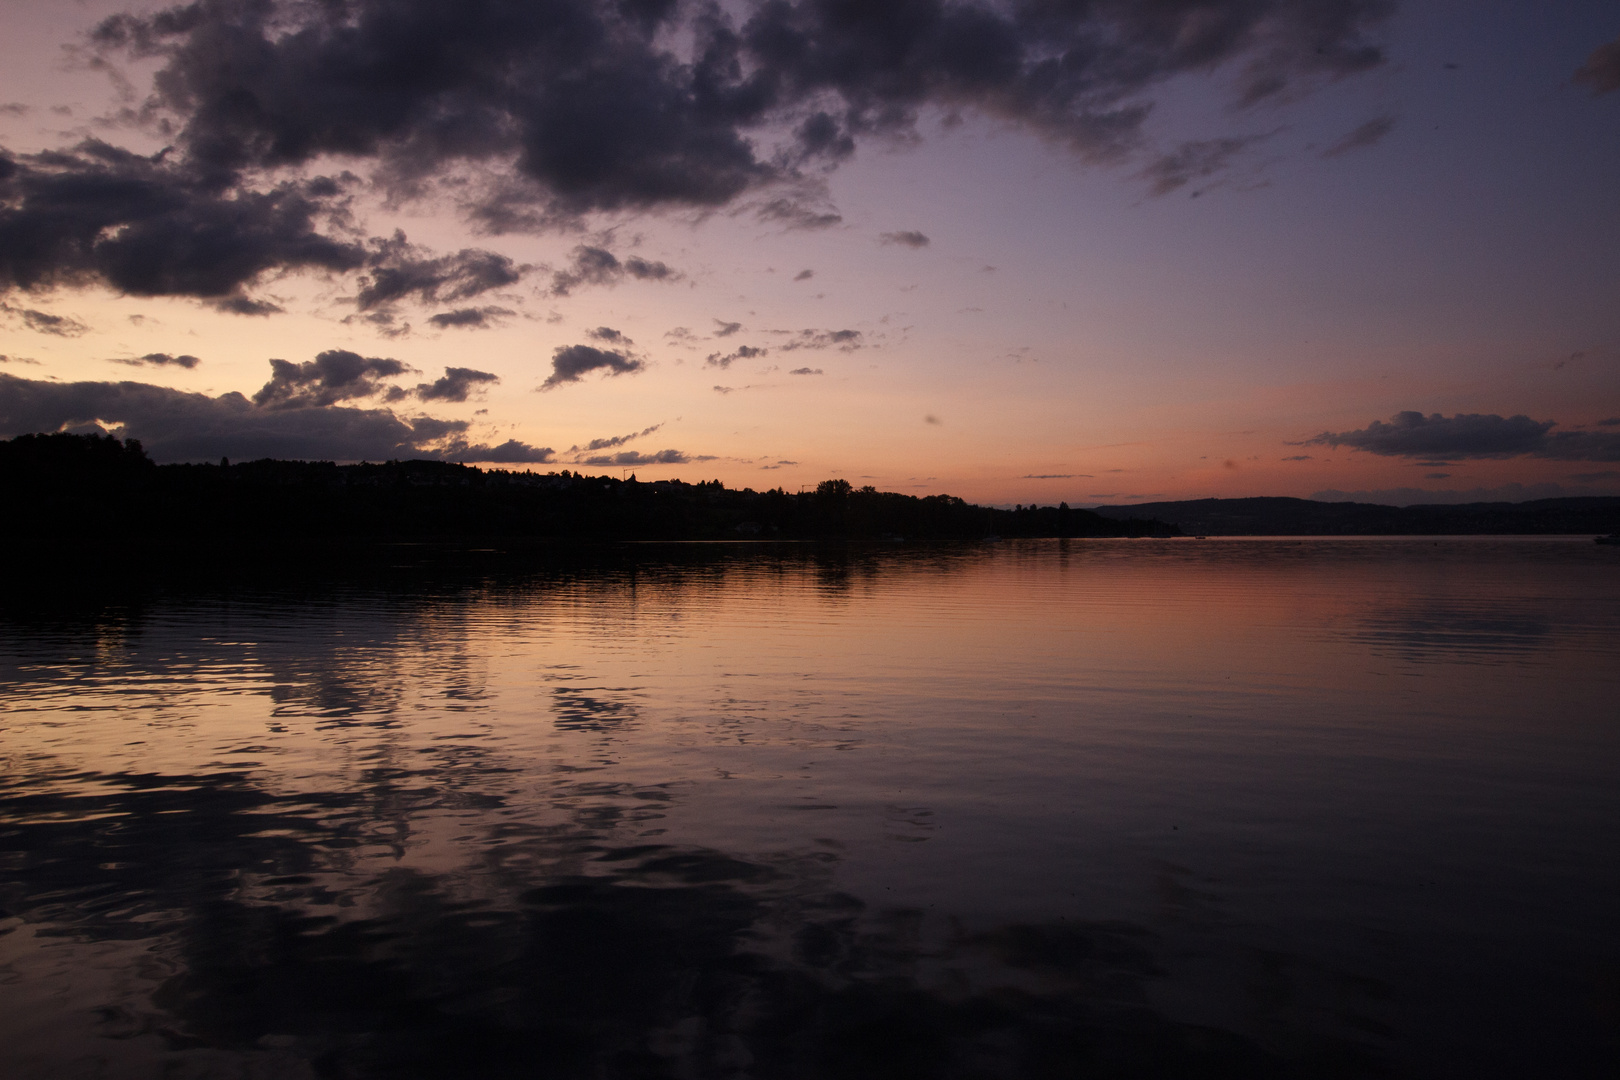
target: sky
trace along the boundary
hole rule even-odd
[[[825,479],[1008,506],[1275,495],[1404,503],[1620,493],[1620,7],[1608,2],[1396,0],[726,0],[207,0],[182,6],[0,1],[0,433],[99,429],[140,440],[156,460],[433,458],[514,469],[569,470],[795,490]]]

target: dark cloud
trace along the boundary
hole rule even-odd
[[[713,460],[713,456],[692,456],[676,449],[668,449],[649,454],[632,451],[626,451],[611,455],[592,456],[579,459],[573,463],[591,466],[627,466],[669,464],[683,464],[695,461]]]
[[[283,313],[285,309],[270,301],[242,296],[230,296],[211,301],[212,307],[230,314],[265,317]]]
[[[1148,182],[1150,194],[1157,196],[1167,195],[1194,181],[1209,177],[1223,170],[1232,158],[1256,141],[1257,137],[1249,136],[1185,142],[1173,152],[1159,156],[1137,175]]]
[[[455,302],[518,283],[529,269],[498,253],[475,248],[438,256],[409,243],[402,234],[362,243],[348,225],[348,189],[354,179],[317,178],[255,187],[249,176],[199,173],[195,164],[165,153],[145,158],[92,139],[67,152],[56,151],[19,157],[0,170],[0,290],[100,284],[133,296],[196,296],[229,313],[264,316],[282,311],[278,305],[248,296],[245,291],[271,274],[292,270],[361,271],[356,304],[361,311],[377,311],[399,301]]]
[[[415,396],[422,401],[443,401],[459,403],[466,401],[472,389],[483,384],[499,383],[499,377],[491,373],[460,367],[446,367],[444,376],[430,384],[426,383],[418,384],[415,390]]]
[[[1287,462],[1292,462],[1314,460],[1312,455],[1300,454],[1302,455],[1293,455],[1280,459]]]
[[[78,337],[89,331],[89,327],[81,321],[69,316],[62,316],[33,309],[13,308],[6,307],[5,310],[20,317],[25,325],[35,332],[62,337]]]
[[[714,321],[717,327],[714,333],[714,337],[728,337],[736,333],[742,329],[742,324],[739,322],[727,322],[716,318]]]
[[[788,373],[791,375],[823,375],[823,370],[819,368],[802,367],[793,369]]]
[[[365,249],[358,243],[321,234],[318,227],[334,213],[341,194],[320,180],[285,181],[254,190],[230,176],[205,176],[166,152],[146,158],[93,139],[72,149],[0,159],[0,285],[0,290],[100,284],[125,294],[141,296],[173,295],[223,300],[237,295],[270,272],[295,269],[354,270],[365,264]]]
[[[919,231],[900,231],[898,232],[885,232],[880,235],[880,243],[884,245],[898,245],[918,249],[928,246],[931,242],[930,238]]]
[[[705,361],[706,366],[715,366],[723,369],[728,368],[735,361],[741,359],[752,359],[764,356],[768,353],[768,349],[743,345],[733,352],[728,354],[714,353],[709,355]]]
[[[375,396],[387,392],[393,400],[405,396],[405,391],[384,385],[381,380],[401,375],[413,370],[402,362],[389,358],[364,357],[347,350],[329,350],[319,354],[314,361],[298,364],[280,359],[271,359],[272,377],[252,398],[253,404],[267,409],[302,408],[331,405],[338,402]]]
[[[199,358],[190,354],[173,355],[165,353],[150,353],[143,356],[134,358],[114,358],[111,362],[133,366],[175,366],[186,369],[195,368],[200,362]]]
[[[554,272],[551,290],[553,296],[564,297],[582,285],[615,285],[627,276],[640,280],[665,281],[677,280],[682,276],[663,262],[652,262],[636,257],[630,257],[622,261],[605,249],[581,244],[573,250],[571,263],[568,268]]]
[[[582,446],[577,445],[570,448],[570,453],[584,453],[623,445],[628,442],[651,434],[661,429],[663,425],[659,423],[648,427],[638,432],[620,436],[594,439]]]
[[[1089,474],[1026,474],[1020,478],[1029,479],[1059,479],[1082,478],[1094,478]]]
[[[666,281],[679,279],[681,275],[661,261],[649,261],[633,256],[626,259],[624,263],[625,272],[630,276],[640,280]]]
[[[586,331],[586,336],[594,340],[625,346],[633,344],[632,340],[620,331],[616,329],[602,326]]]
[[[15,363],[36,366],[40,366],[40,361],[30,358],[0,355],[0,363]]]
[[[791,230],[816,230],[830,228],[842,223],[843,216],[827,208],[809,205],[799,200],[787,198],[776,198],[761,204],[756,210],[756,217],[761,221],[782,225]]]
[[[1620,89],[1620,37],[1613,41],[1598,47],[1575,74],[1574,81],[1592,91],[1596,96]]]
[[[1597,426],[1620,426],[1620,417],[1614,417],[1610,418],[1607,418],[1597,421]]]
[[[1395,118],[1391,116],[1382,116],[1362,124],[1322,152],[1323,158],[1334,158],[1358,149],[1373,146],[1383,139],[1395,126]]]
[[[350,461],[421,457],[460,460],[497,460],[479,455],[487,449],[465,442],[468,423],[421,417],[404,419],[390,410],[321,405],[263,408],[237,392],[215,397],[137,382],[51,382],[0,374],[0,432],[6,436],[100,424],[139,441],[157,461],[272,458]]]
[[[530,463],[547,463],[553,461],[555,452],[550,447],[535,447],[518,440],[513,439],[495,446],[454,443],[437,455],[444,460],[467,463],[505,464]]]
[[[392,310],[377,310],[348,316],[342,320],[345,324],[358,321],[369,325],[381,335],[391,338],[403,337],[411,332],[411,324],[402,321],[397,313]]]
[[[935,415],[931,414],[927,414],[923,419],[926,424],[937,426],[942,425],[943,421]]]
[[[579,381],[582,376],[590,371],[603,370],[614,376],[638,372],[644,368],[644,362],[616,350],[604,350],[581,344],[561,347],[555,350],[552,362],[553,371],[539,389],[550,390],[567,383]]]
[[[789,341],[777,348],[781,351],[791,351],[801,349],[819,350],[836,347],[842,351],[853,351],[862,347],[862,333],[856,330],[844,329],[832,331],[817,329],[804,329],[791,336]]]
[[[517,282],[527,269],[496,253],[473,249],[436,257],[395,238],[367,241],[352,221],[354,195],[370,186],[398,199],[451,195],[488,231],[555,225],[595,212],[718,208],[748,197],[760,218],[796,228],[825,228],[841,220],[816,192],[824,171],[849,158],[861,139],[915,138],[921,115],[975,112],[1064,144],[1089,161],[1112,161],[1139,150],[1155,93],[1172,78],[1229,73],[1237,107],[1294,96],[1318,82],[1366,71],[1384,60],[1369,34],[1392,12],[1393,0],[1220,0],[1137,3],[1015,0],[996,5],[936,0],[860,5],[823,0],[738,0],[736,4],[478,0],[453,6],[434,0],[198,0],[183,6],[106,18],[90,36],[108,66],[138,59],[156,71],[135,116],[173,145],[148,157],[92,139],[67,149],[0,157],[0,290],[99,286],[132,296],[193,296],[239,314],[271,314],[278,308],[249,294],[273,275],[291,271],[361,275],[356,303],[371,312],[396,302],[455,303]],[[584,284],[679,278],[666,264],[584,247],[552,280],[556,296]],[[1193,141],[1150,165],[1143,175],[1160,194],[1221,169],[1246,138]],[[1576,76],[1599,93],[1612,88],[1615,46],[1604,46]],[[368,173],[307,176],[328,161]]]
[[[517,284],[531,268],[517,264],[507,256],[481,249],[464,249],[453,254],[436,257],[409,243],[401,232],[390,239],[373,242],[356,302],[361,311],[377,309],[411,297],[427,303],[450,303],[470,299],[492,290]]]
[[[497,306],[486,306],[475,308],[463,308],[432,315],[427,321],[432,325],[439,328],[457,328],[480,329],[492,326],[500,319],[517,314],[513,310]]]
[[[1061,142],[1094,161],[1113,158],[1136,145],[1156,87],[1179,75],[1230,71],[1237,106],[1289,97],[1319,80],[1364,72],[1384,59],[1367,35],[1392,9],[1391,0],[1210,0],[1204,3],[1078,3],[1073,0],[1017,0],[996,6],[933,0],[857,5],[821,0],[753,0],[736,4],[633,4],[586,0],[445,5],[437,0],[352,0],[315,3],[269,0],[198,0],[188,6],[106,19],[92,35],[100,49],[159,62],[147,111],[176,125],[176,156],[189,174],[220,186],[246,174],[335,157],[374,162],[378,176],[398,190],[413,192],[437,176],[471,166],[501,175],[471,208],[490,228],[522,227],[597,211],[723,206],[747,192],[847,159],[863,137],[912,136],[921,111],[975,111]]]
[[[814,271],[810,269],[803,269],[794,276],[793,281],[797,282],[811,279],[814,275]]]
[[[1535,457],[1561,460],[1620,461],[1620,433],[1577,431],[1554,432],[1555,421],[1538,421],[1521,414],[1506,418],[1493,414],[1459,414],[1449,418],[1437,413],[1428,415],[1413,411],[1400,412],[1388,422],[1375,421],[1362,430],[1337,433],[1326,432],[1306,441],[1305,445],[1347,446],[1382,456],[1453,459]]]

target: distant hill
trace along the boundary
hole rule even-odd
[[[1419,535],[1612,533],[1620,530],[1620,497],[1557,498],[1517,503],[1492,502],[1455,505],[1418,505],[1403,507],[1351,502],[1326,502],[1284,497],[1247,498],[1175,501],[1096,507],[1097,514],[1111,519],[1149,518],[1178,526],[1186,534],[1217,536],[1264,535]]]
[[[423,460],[351,465],[267,459],[241,463],[155,465],[137,444],[103,436],[51,433],[0,441],[0,505],[7,510],[0,543],[43,551],[56,547],[190,551],[358,541],[653,540],[975,540],[987,537],[1102,537],[1176,535],[1174,527],[1060,506],[1007,510],[978,506],[947,494],[922,497],[854,487],[840,478],[822,482],[814,491],[727,489],[717,480],[695,483],[591,475],[567,471],[539,474]]]

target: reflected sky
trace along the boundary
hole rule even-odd
[[[169,583],[11,604],[0,624],[0,1058],[10,1076],[530,1076],[1598,1076],[1620,1059],[1620,944],[1609,903],[1620,881],[1615,639],[1620,627],[1620,561],[1588,541],[1420,540],[1031,542],[935,549],[828,550],[727,545],[637,546],[583,560],[446,561],[314,582]]]

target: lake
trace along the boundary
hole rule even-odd
[[[319,572],[83,582],[15,576],[0,630],[0,1076],[121,1077],[1614,1077],[1620,1060],[1620,550],[1573,538],[1401,539],[1027,541],[955,546],[652,545],[524,554],[395,548]]]

